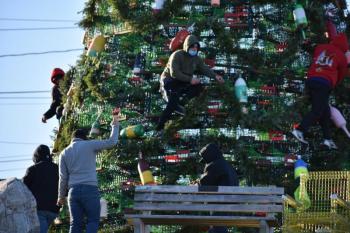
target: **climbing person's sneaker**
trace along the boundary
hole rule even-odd
[[[325,139],[321,144],[321,146],[324,146],[328,148],[329,149],[338,149],[338,148],[334,142],[333,140],[329,139]]]
[[[185,116],[185,109],[182,105],[178,104],[176,107],[174,112],[182,116]]]
[[[153,134],[153,137],[160,138],[162,138],[164,134],[164,130],[162,129],[160,130],[155,130]]]
[[[295,129],[291,132],[294,137],[301,142],[305,144],[309,144],[308,143],[304,138],[303,132],[297,129]]]

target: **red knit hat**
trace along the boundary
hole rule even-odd
[[[52,83],[57,84],[58,79],[60,79],[64,77],[65,73],[62,69],[58,68],[54,68],[51,75],[51,81]]]

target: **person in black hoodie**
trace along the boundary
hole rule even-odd
[[[65,73],[62,69],[58,68],[55,68],[52,72],[51,77],[51,81],[54,85],[51,90],[52,102],[49,109],[43,114],[42,119],[41,119],[43,123],[46,123],[48,119],[52,118],[55,114],[59,121],[62,116],[63,108],[61,105],[62,99],[62,95],[59,89],[59,83],[64,77]]]
[[[23,181],[35,197],[37,204],[37,209],[40,225],[40,233],[47,233],[50,225],[57,216],[60,207],[56,205],[58,194],[58,183],[59,179],[58,170],[58,165],[52,162],[52,160],[49,147],[45,145],[39,145],[34,152],[33,159],[34,165],[30,166],[26,171]]]
[[[211,142],[201,149],[199,153],[203,159],[206,164],[204,170],[204,172],[199,181],[199,185],[204,186],[238,186],[239,184],[237,173],[233,166],[225,160],[221,151],[217,145]],[[227,227],[223,227],[213,227],[209,229],[208,233],[228,233]]]

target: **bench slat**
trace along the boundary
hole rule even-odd
[[[259,227],[260,221],[265,220],[270,227],[278,226],[278,223],[276,219],[272,217],[260,217],[246,216],[248,217],[240,216],[195,216],[191,215],[183,216],[185,215],[180,216],[172,215],[155,215],[151,216],[145,215],[126,215],[125,217],[128,219],[141,219],[145,224],[154,225],[211,225],[222,226],[255,227]]]
[[[234,204],[220,204],[222,205],[214,204],[190,204],[186,205],[182,204],[182,205],[170,203],[148,203],[138,202],[134,204],[134,210],[144,210],[153,211],[157,210],[172,211],[209,211],[232,212],[282,212],[284,206],[280,205],[256,205],[238,204],[232,205]]]
[[[212,195],[208,194],[168,194],[146,193],[136,193],[134,197],[134,201],[145,201],[168,202],[207,202],[230,203],[260,203],[264,204],[269,203],[276,203],[280,204],[284,202],[281,196],[265,195],[228,195],[216,194]]]
[[[147,192],[170,193],[206,193],[227,194],[238,194],[261,195],[274,195],[272,194],[280,195],[284,194],[284,188],[277,187],[273,186],[267,187],[252,187],[230,186],[189,186],[167,185],[160,185],[158,186],[136,186],[135,192]]]

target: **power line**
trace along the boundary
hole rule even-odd
[[[10,158],[23,157],[28,157],[32,155],[26,154],[18,154],[16,155],[0,155],[0,159],[6,158]]]
[[[1,97],[0,95],[0,99],[51,99],[51,97],[47,97],[43,96],[41,97],[35,96],[37,97],[23,96],[18,97],[20,96],[10,97]]]
[[[17,106],[15,105],[20,106],[24,106],[39,105],[48,105],[51,103],[0,103],[0,106]]]
[[[31,142],[21,142],[7,141],[0,141],[0,144],[14,144],[29,145],[39,145],[43,143]]]
[[[45,96],[41,97],[28,97],[22,96],[20,97],[0,97],[0,99],[49,99],[52,97],[43,97]]]
[[[45,22],[78,22],[78,20],[73,20],[57,19],[36,19],[20,18],[0,18],[0,21],[28,21]]]
[[[28,161],[32,159],[16,159],[14,160],[0,160],[0,163],[6,163],[15,162]]]
[[[62,53],[76,51],[80,51],[84,49],[82,48],[80,48],[78,49],[59,50],[48,51],[40,52],[32,52],[16,54],[6,54],[0,55],[0,58],[7,57],[23,56],[32,55],[38,55],[54,53]]]
[[[43,30],[62,30],[71,29],[75,29],[80,28],[75,26],[73,27],[46,27],[38,28],[40,27],[36,28],[0,28],[0,31],[26,31]]]
[[[14,168],[12,169],[8,169],[0,170],[0,172],[13,171],[19,170],[23,170],[27,168]]]
[[[16,91],[4,92],[0,92],[0,96],[2,94],[20,94],[35,93],[48,93],[51,91],[45,91],[39,90],[41,91],[36,90],[34,91]]]

